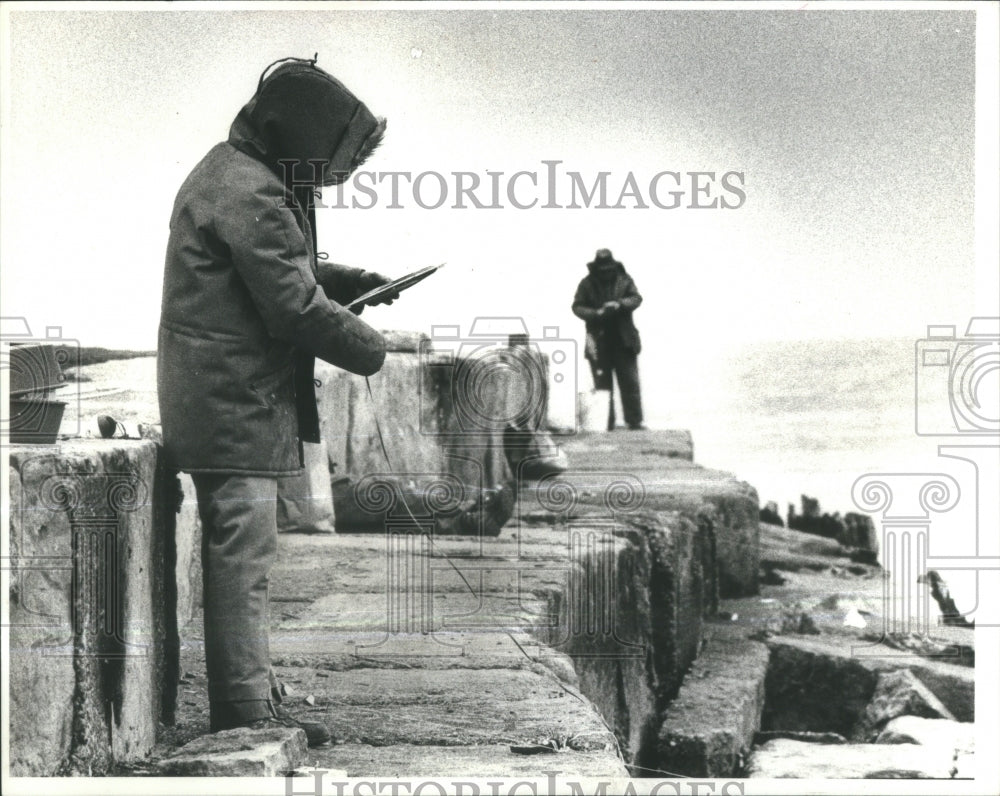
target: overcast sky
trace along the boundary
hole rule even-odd
[[[421,209],[404,188],[403,209],[390,209],[384,183],[374,210],[320,210],[320,247],[334,259],[396,274],[446,260],[449,267],[390,307],[365,314],[375,326],[429,330],[432,324],[468,324],[476,315],[524,315],[533,333],[550,324],[578,338],[580,324],[568,311],[574,289],[598,247],[609,247],[632,273],[647,301],[637,318],[651,357],[669,343],[720,345],[736,340],[922,335],[926,323],[963,323],[996,301],[996,258],[976,264],[974,241],[976,15],[954,3],[947,11],[607,10],[341,10],[311,5],[308,11],[28,10],[4,4],[2,227],[2,314],[26,316],[37,328],[56,324],[83,343],[154,348],[170,205],[184,177],[212,145],[226,137],[232,118],[253,92],[263,66],[284,55],[313,56],[389,122],[386,142],[367,165],[377,171],[441,172],[544,172],[543,160],[558,160],[590,182],[606,170],[612,203],[630,172],[643,192],[658,171],[742,172],[746,199],[738,209],[680,208],[570,209],[450,209]],[[979,6],[988,17],[995,47],[996,7]]]

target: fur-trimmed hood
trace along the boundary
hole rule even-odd
[[[380,144],[386,128],[386,119],[377,117],[337,79],[315,65],[315,60],[281,59],[286,61],[271,72],[266,69],[251,100],[242,108],[230,128],[229,143],[241,151],[265,163],[288,183],[293,177],[296,184],[333,185],[344,181]],[[286,169],[282,161],[290,161],[291,169]]]

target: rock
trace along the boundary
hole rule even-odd
[[[784,521],[779,512],[777,503],[773,501],[769,501],[763,509],[761,509],[759,516],[761,522],[780,526],[784,526]]]
[[[819,499],[812,498],[803,494],[801,495],[802,515],[805,519],[819,519],[821,515]]]
[[[954,716],[928,688],[908,669],[880,673],[871,699],[852,736],[857,740],[868,741],[875,740],[882,728],[891,720],[900,716],[915,716],[953,720]]]
[[[322,776],[324,780],[333,780],[333,781],[346,779],[348,775],[346,769],[328,769],[324,768],[322,770]],[[287,776],[296,777],[307,777],[315,782],[315,778],[317,769],[313,767],[301,767],[288,772]],[[289,790],[294,792],[294,786],[290,786]]]
[[[975,671],[969,667],[957,665],[933,658],[921,658],[914,655],[901,656],[898,649],[868,641],[856,647],[842,636],[781,636],[766,640],[772,652],[767,682],[768,699],[763,720],[763,728],[814,731],[834,731],[849,737],[874,694],[879,674],[911,669],[960,722],[975,721]]]
[[[305,762],[308,748],[305,732],[299,728],[282,728],[259,729],[237,728],[199,737],[183,746],[173,755],[158,762],[157,769],[160,776],[243,777],[281,776],[299,767]]]
[[[819,501],[802,494],[802,514],[796,515],[794,505],[789,504],[788,517],[788,528],[833,539],[839,539],[846,533],[846,526],[844,521],[838,513],[831,514],[821,514]]]
[[[953,751],[909,744],[889,745],[861,744],[819,744],[787,739],[776,739],[756,749],[751,756],[746,774],[748,778],[848,779],[874,778],[949,779],[954,776],[975,777],[975,770],[971,759],[967,757],[956,762]]]
[[[844,531],[837,539],[843,546],[872,554],[876,560],[880,545],[879,535],[871,518],[867,515],[851,512],[844,516]]]
[[[918,716],[906,715],[891,719],[875,740],[876,744],[916,744],[951,749],[964,753],[975,753],[975,725],[971,723],[962,723],[946,719],[925,718]]]
[[[316,703],[316,699],[314,695],[309,695],[304,698],[304,703],[310,706],[314,706]]]
[[[857,548],[850,550],[849,557],[852,562],[873,566],[879,566],[877,550],[875,551]]]

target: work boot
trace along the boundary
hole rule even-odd
[[[320,722],[300,720],[292,716],[287,709],[279,705],[272,705],[276,715],[273,720],[289,727],[298,727],[304,730],[309,747],[315,747],[330,743],[332,739],[331,733],[325,724]]]
[[[255,729],[264,729],[281,726],[301,728],[306,734],[308,745],[312,747],[323,745],[331,740],[331,734],[323,723],[297,720],[282,707],[264,700],[259,702],[245,704],[239,712],[225,703],[216,703],[213,707],[212,718],[210,726],[211,732],[215,732],[240,727]],[[256,711],[247,713],[248,708]]]

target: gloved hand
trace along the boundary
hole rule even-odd
[[[597,313],[598,317],[606,317],[617,312],[622,308],[618,301],[609,301],[604,303],[602,307],[598,309]]]
[[[390,278],[376,272],[368,271],[364,271],[357,280],[357,295],[359,296],[392,281]],[[373,305],[384,304],[391,305],[395,299],[399,298],[399,292],[395,291],[375,301],[371,302]]]

